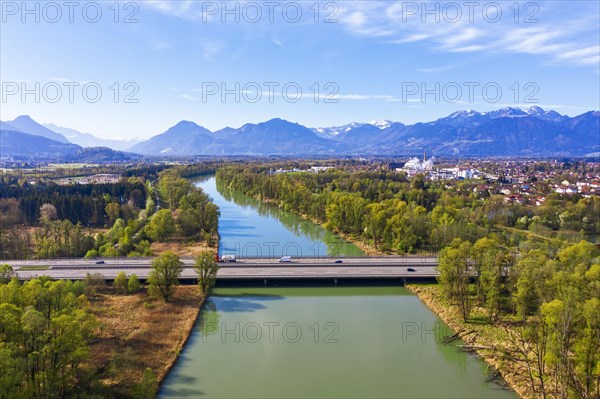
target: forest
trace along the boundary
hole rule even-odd
[[[450,244],[456,238],[474,241],[493,232],[502,233],[513,246],[530,234],[547,237],[549,246],[560,247],[562,240],[554,240],[551,233],[574,237],[577,242],[587,234],[600,231],[600,197],[586,198],[577,195],[565,196],[551,193],[543,206],[530,207],[506,203],[503,196],[476,191],[478,181],[430,181],[420,174],[409,180],[405,174],[393,171],[351,171],[340,168],[321,173],[297,173],[269,174],[272,167],[263,165],[234,165],[218,169],[217,176],[218,183],[259,199],[273,203],[286,210],[298,213],[352,239],[366,242],[380,252],[399,253],[412,253],[420,251],[436,252]],[[514,234],[504,234],[507,227]]]
[[[84,286],[82,282],[74,283],[70,281],[50,281],[46,279],[34,279],[22,284],[15,278],[8,282],[0,282],[0,398],[56,398],[65,397],[74,392],[77,382],[85,378],[84,370],[79,367],[90,352],[88,343],[97,327],[95,317],[89,313],[90,304],[84,293]]]
[[[579,398],[590,399],[600,397],[600,248],[586,241],[564,246],[555,254],[550,253],[540,242],[524,241],[519,249],[506,247],[495,237],[485,237],[473,243],[458,238],[441,251],[438,278],[441,291],[450,304],[457,307],[466,326],[488,324],[496,329],[487,332],[489,342],[494,342],[494,346],[480,346],[509,367],[522,369],[527,381],[527,391],[535,398]]]
[[[0,258],[11,259],[69,257],[126,256],[152,256],[151,243],[172,240],[183,242],[206,242],[208,246],[215,246],[218,235],[218,209],[203,192],[195,187],[183,175],[209,173],[215,169],[210,165],[199,165],[165,168],[161,165],[134,170],[142,175],[126,173],[117,184],[81,184],[59,185],[47,180],[29,182],[5,176],[0,185]]]

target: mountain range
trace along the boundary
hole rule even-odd
[[[546,111],[536,105],[526,110],[508,107],[485,113],[470,110],[456,112],[431,122],[409,125],[385,120],[362,123],[355,122],[342,126],[318,128],[310,128],[280,119],[274,119],[256,124],[246,124],[239,128],[226,128],[212,133],[207,129],[189,121],[182,121],[164,132],[130,148],[132,152],[148,155],[179,156],[202,155],[406,155],[420,154],[425,150],[431,154],[457,156],[585,156],[600,153],[600,111],[591,111],[572,118],[553,111]]]
[[[95,146],[85,148],[79,145],[71,143],[64,135],[40,124],[27,115],[22,115],[12,121],[6,122],[0,121],[0,160],[12,159],[17,160],[42,160],[58,162],[116,162],[131,161],[141,158],[141,155],[117,151],[107,147]]]
[[[339,155],[415,155],[423,152],[443,156],[598,156],[600,152],[600,111],[590,111],[574,117],[562,115],[555,111],[546,111],[536,105],[525,110],[509,107],[484,113],[472,110],[456,112],[434,121],[409,125],[390,121],[354,122],[343,126],[310,128],[278,118],[255,124],[249,123],[237,128],[229,127],[213,132],[191,121],[181,121],[164,132],[144,141],[132,142],[99,139],[91,135],[52,125],[40,125],[28,116],[22,116],[8,122],[0,122],[0,156],[32,157],[39,152],[47,157],[78,153],[85,146],[100,146],[129,151],[125,153],[103,149],[106,157],[134,159],[133,153],[148,156],[176,157],[202,155],[277,155],[281,156],[302,155],[334,156]],[[18,133],[36,137],[21,137]]]

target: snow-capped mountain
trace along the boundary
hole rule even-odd
[[[560,123],[567,121],[569,118],[568,116],[559,114],[559,113],[553,110],[547,111],[543,110],[541,107],[533,105],[528,110],[527,108],[526,113],[539,119]]]
[[[319,136],[325,138],[331,138],[338,135],[338,134],[346,132],[364,125],[364,123],[357,122],[353,122],[348,124],[340,126],[328,127],[312,128],[313,132]]]
[[[374,126],[381,130],[389,128],[394,122],[387,120],[375,120],[367,122],[353,122],[345,125],[339,126],[329,127],[311,128],[318,136],[325,138],[331,138],[337,136],[342,133],[346,133],[361,127],[365,125],[369,125]]]
[[[390,127],[394,122],[389,120],[373,120],[366,123],[373,126],[375,126],[381,130],[382,129],[386,129]]]
[[[420,154],[425,150],[431,154],[461,156],[522,156],[533,157],[556,156],[580,156],[600,153],[600,111],[591,111],[572,117],[533,106],[525,110],[509,107],[484,113],[472,110],[458,111],[433,121],[408,125],[388,121],[354,122],[342,126],[313,129],[277,118],[256,124],[250,123],[237,128],[227,128],[212,132],[190,121],[181,121],[166,131],[130,148],[132,152],[152,156],[238,155],[272,155],[291,156],[312,155],[325,156],[348,155],[409,155]],[[66,141],[64,137],[23,117],[15,119],[21,128],[14,127],[13,122],[0,122],[1,156],[12,155],[28,158],[41,151],[47,158],[54,156],[64,157],[78,152],[82,148],[73,144],[48,140],[44,142],[38,137],[51,132]],[[115,158],[132,155],[104,151],[102,156]],[[71,130],[61,130],[70,137]]]
[[[524,111],[519,108],[511,107],[505,107],[498,110],[492,111],[485,113],[485,115],[491,118],[508,117],[521,117],[528,116],[528,114]]]

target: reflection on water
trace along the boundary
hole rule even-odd
[[[359,248],[316,224],[303,219],[297,215],[280,209],[276,207],[217,184],[215,177],[210,177],[199,180],[194,183],[212,197],[214,202],[219,206],[221,213],[219,221],[220,249],[221,254],[234,254],[239,257],[279,257],[284,255],[317,257],[330,256],[360,256],[364,254]]]
[[[439,343],[438,330],[448,334],[446,326],[415,296],[402,287],[343,287],[247,288],[218,288],[206,304],[199,322],[174,367],[162,385],[159,397],[168,398],[440,398],[502,399],[516,398],[514,393],[501,389],[498,385],[485,382],[485,363],[452,346]]]

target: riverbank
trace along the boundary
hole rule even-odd
[[[91,346],[90,361],[91,368],[97,371],[95,376],[113,397],[129,397],[135,388],[135,384],[140,383],[145,368],[150,368],[155,372],[159,386],[171,369],[195,326],[204,298],[199,295],[197,286],[177,286],[172,301],[166,303],[150,299],[145,291],[132,295],[120,295],[113,293],[101,293],[92,298],[92,311],[100,323],[99,332]]]
[[[335,234],[340,237],[345,241],[354,245],[360,249],[365,255],[374,256],[381,256],[390,255],[376,249],[369,243],[365,240],[337,231],[331,231]],[[322,221],[316,218],[303,213],[299,213],[288,211],[286,211],[294,214],[323,228],[327,229]],[[268,198],[264,198],[259,195],[250,197],[269,205],[274,206],[284,211],[285,210],[278,201]]]
[[[508,333],[504,329],[494,325],[471,323],[465,323],[457,307],[448,303],[444,297],[438,284],[407,284],[406,288],[412,292],[455,332],[473,332],[461,338],[466,345],[475,348],[475,352],[493,369],[497,371],[509,387],[523,399],[533,399],[537,398],[531,389],[525,367],[503,355],[508,349]]]

